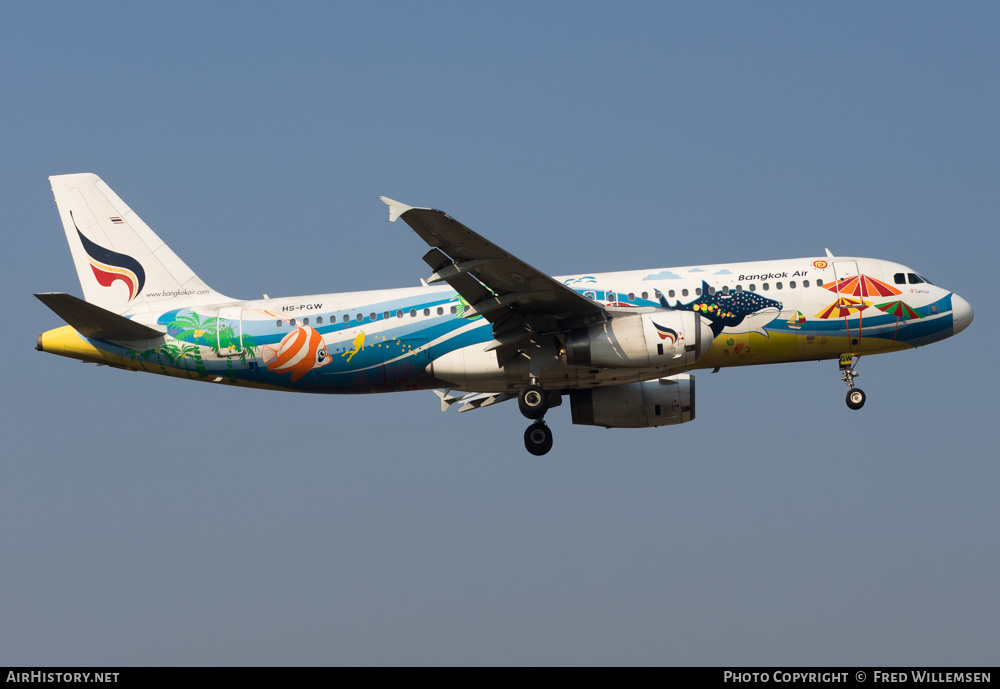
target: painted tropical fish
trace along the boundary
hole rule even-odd
[[[709,294],[709,285],[703,280],[702,287],[702,295],[695,300],[684,305],[678,300],[672,307],[664,296],[659,297],[662,307],[680,310],[693,311],[709,321],[713,334],[717,337],[725,327],[735,327],[741,324],[746,317],[754,313],[770,308],[781,309],[781,303],[747,290],[723,292],[718,290],[713,294]]]
[[[312,370],[330,364],[332,359],[327,350],[322,335],[312,327],[302,326],[291,332],[282,339],[277,348],[265,346],[264,361],[268,370],[277,373],[291,373],[291,382],[296,382]]]

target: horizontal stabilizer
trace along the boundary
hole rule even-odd
[[[166,333],[136,322],[66,293],[40,293],[34,295],[67,323],[88,339],[98,339],[120,341],[144,340],[162,337]]]

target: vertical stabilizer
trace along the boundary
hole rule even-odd
[[[212,290],[95,174],[52,175],[49,179],[86,301],[118,314],[168,310],[174,306],[212,304],[233,300]]]

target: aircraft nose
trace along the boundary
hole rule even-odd
[[[957,334],[968,327],[971,323],[974,317],[974,313],[970,304],[963,298],[953,293],[951,297],[953,316],[953,334]]]

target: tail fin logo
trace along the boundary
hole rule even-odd
[[[76,224],[71,211],[70,215],[82,243],[84,249],[87,254],[95,277],[100,285],[107,287],[119,280],[124,282],[129,291],[129,301],[135,298],[142,290],[145,280],[145,273],[140,263],[130,256],[112,251],[98,245],[83,235]]]

